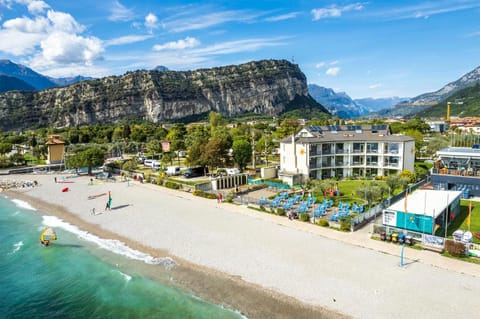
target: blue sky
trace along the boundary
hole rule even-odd
[[[119,75],[136,69],[150,69],[161,64],[172,70],[189,70],[234,64],[263,59],[285,59],[296,62],[305,74],[309,83],[344,91],[353,98],[368,97],[413,96],[438,89],[480,65],[480,0],[382,1],[272,1],[193,1],[67,0],[0,0],[0,57],[26,65],[43,74],[58,77],[77,75],[100,77],[110,75]]]

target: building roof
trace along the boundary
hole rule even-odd
[[[431,190],[416,190],[407,196],[406,200],[407,204],[406,209],[408,213],[413,213],[413,214],[430,216],[435,218],[443,212],[447,206],[451,204],[458,197],[463,193],[459,191]],[[405,212],[405,199],[402,199],[389,206],[386,210],[400,211]]]
[[[439,157],[466,157],[470,158],[473,157],[480,158],[480,148],[475,148],[455,147],[452,147],[448,148],[442,149],[436,152]]]
[[[343,125],[341,126],[308,126],[299,131],[295,137],[295,141],[301,143],[323,143],[328,142],[367,141],[380,141],[403,142],[414,141],[414,138],[403,135],[391,134],[390,130],[388,125]],[[291,143],[291,137],[287,137],[280,142],[284,143]]]
[[[47,142],[44,144],[49,145],[58,145],[65,144],[65,142],[60,140],[59,137],[61,136],[57,135],[50,135]]]

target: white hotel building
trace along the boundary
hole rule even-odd
[[[414,172],[415,148],[415,140],[411,137],[391,133],[388,125],[346,125],[344,126],[309,126],[302,129],[294,136],[282,140],[280,144],[280,165],[279,178],[292,185],[304,182],[307,178],[314,179],[345,178],[350,176],[371,178],[377,176],[384,176],[398,173],[405,169]]]

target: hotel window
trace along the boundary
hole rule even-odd
[[[367,153],[378,153],[378,143],[367,143]]]
[[[364,143],[353,143],[353,153],[363,153],[364,151]]]

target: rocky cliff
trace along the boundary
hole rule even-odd
[[[66,87],[48,89],[36,92],[24,92],[14,91],[0,94],[0,128],[5,130],[32,127],[59,127],[99,123],[113,123],[126,119],[140,119],[156,122],[168,120],[175,120],[215,111],[227,116],[233,116],[245,113],[254,113],[274,115],[281,113],[287,107],[292,107],[292,101],[314,100],[308,95],[306,78],[297,65],[284,60],[264,60],[245,64],[183,72],[169,71],[141,71],[129,72],[122,76],[112,76],[73,84]],[[322,111],[326,111],[322,106],[317,104]],[[308,99],[297,99],[303,97]]]

